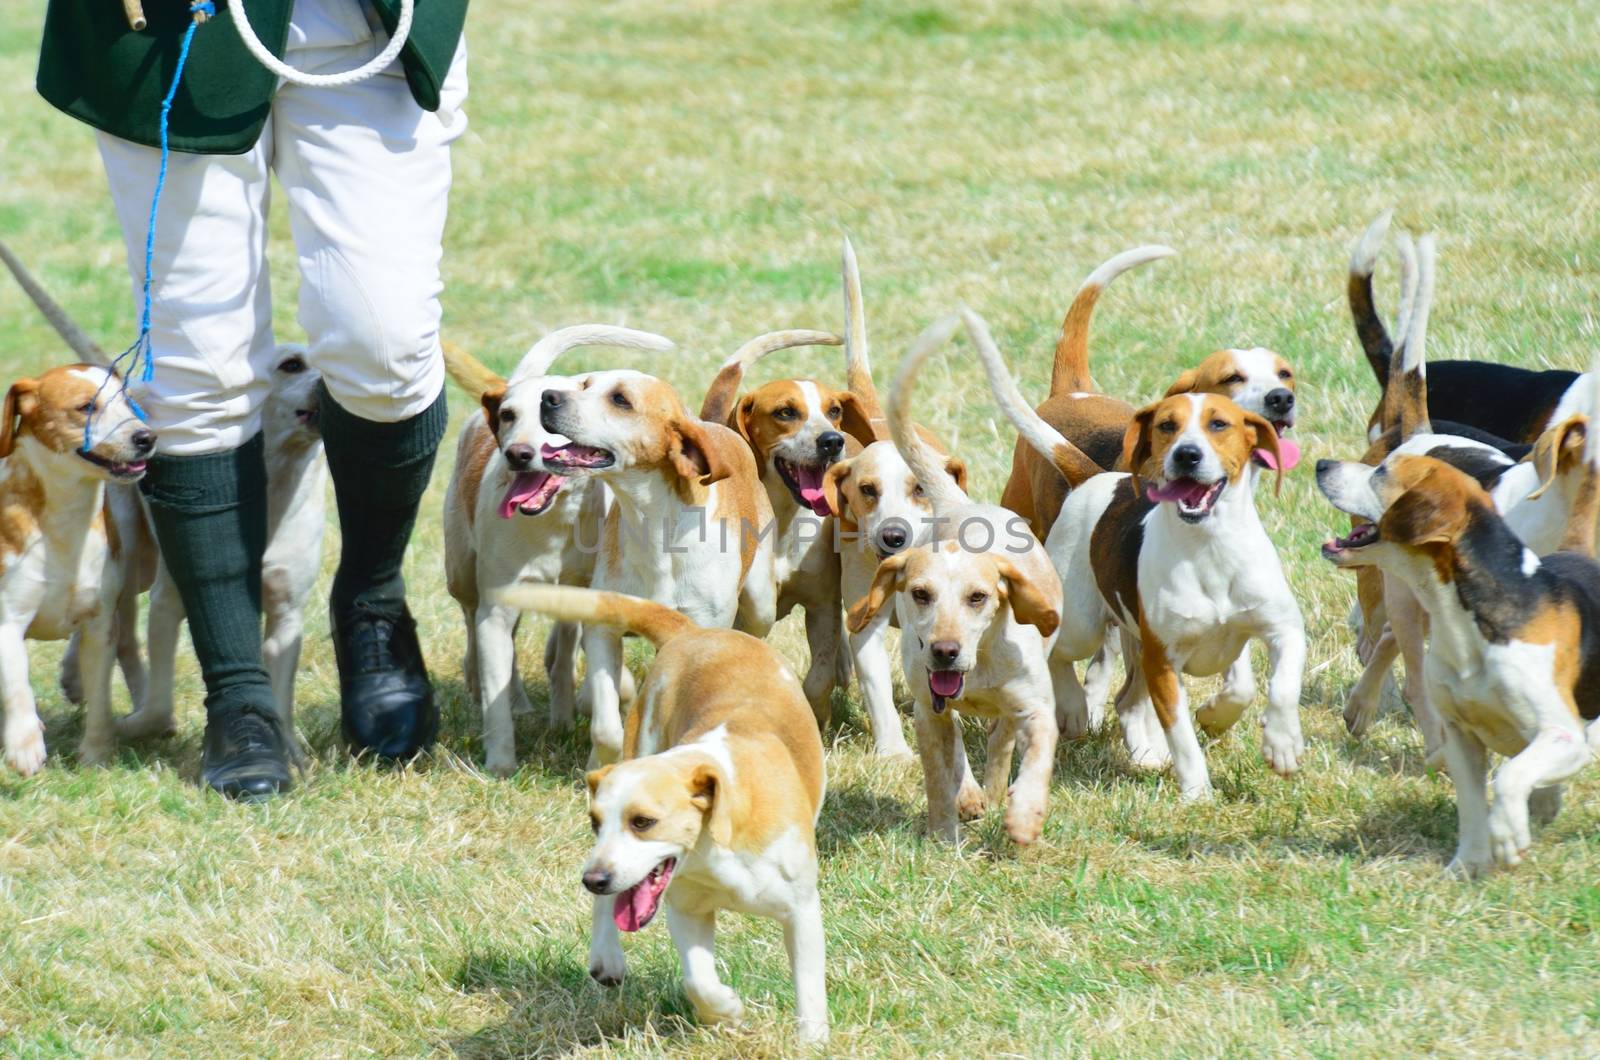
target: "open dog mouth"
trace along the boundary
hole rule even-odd
[[[524,515],[537,516],[548,509],[567,480],[562,476],[543,471],[524,471],[516,474],[499,507],[498,513],[501,518],[509,519],[519,512]]]
[[[1192,478],[1185,477],[1172,480],[1159,486],[1151,486],[1147,491],[1150,498],[1158,502],[1172,502],[1176,504],[1180,518],[1187,522],[1197,522],[1210,515],[1227,483],[1227,479],[1219,479],[1212,483],[1202,483]]]
[[[946,708],[948,700],[960,697],[964,684],[964,673],[956,670],[930,670],[928,676],[929,689],[932,696],[932,706],[935,713],[942,713]]]
[[[136,480],[143,476],[147,468],[147,461],[143,459],[124,462],[112,461],[93,452],[80,449],[75,451],[87,461],[108,471],[113,478],[121,480]]]
[[[615,461],[614,453],[601,448],[574,443],[557,447],[546,443],[541,448],[540,456],[546,465],[558,467],[567,470],[597,470],[612,466]]]
[[[822,485],[826,469],[825,465],[810,465],[794,463],[782,457],[775,457],[774,465],[779,475],[798,503],[823,517],[833,514],[825,496]]]
[[[613,911],[613,920],[617,927],[624,932],[635,932],[645,927],[652,921],[659,909],[661,899],[667,888],[676,865],[676,858],[669,858],[659,864],[642,881],[616,894]]]
[[[1334,561],[1348,558],[1351,553],[1374,544],[1382,539],[1377,525],[1369,523],[1364,523],[1353,528],[1349,535],[1342,537],[1336,536],[1323,544],[1321,550],[1324,558]]]
[[[1283,471],[1291,470],[1299,463],[1302,451],[1298,443],[1286,437],[1286,432],[1293,428],[1293,418],[1270,421],[1278,436],[1278,448]],[[1263,448],[1256,448],[1253,454],[1256,463],[1270,470],[1278,470],[1278,464],[1270,450]]]

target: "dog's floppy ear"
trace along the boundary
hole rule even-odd
[[[1060,613],[1037,584],[1022,573],[1006,556],[996,556],[995,561],[1003,580],[1003,591],[1011,606],[1013,616],[1018,622],[1035,626],[1043,636],[1050,637],[1060,625]]]
[[[1258,414],[1246,411],[1243,416],[1246,427],[1253,430],[1255,438],[1254,447],[1266,450],[1273,455],[1273,468],[1275,473],[1274,496],[1281,495],[1281,488],[1283,473],[1278,433],[1270,422]]]
[[[1154,416],[1159,404],[1153,404],[1136,411],[1125,432],[1122,450],[1122,462],[1131,474],[1133,492],[1136,497],[1142,494],[1141,469],[1150,456],[1152,451],[1151,430]]]
[[[481,404],[489,427],[492,433],[498,438],[499,416],[500,408],[506,392],[506,388],[503,384],[495,388],[487,389],[481,395]]]
[[[872,428],[870,420],[865,411],[859,398],[852,391],[843,391],[838,394],[841,405],[840,426],[843,432],[854,438],[863,446],[868,446],[878,440]]]
[[[1165,393],[1163,397],[1170,397],[1178,394],[1191,393],[1197,389],[1199,380],[1199,369],[1192,368],[1182,372],[1178,378]]]
[[[709,763],[701,763],[692,770],[689,780],[690,802],[706,814],[705,827],[709,829],[712,840],[719,846],[728,847],[732,841],[732,814],[729,805],[730,794],[720,768]]]
[[[1581,459],[1587,431],[1588,417],[1577,413],[1542,433],[1537,440],[1529,458],[1535,466],[1539,484],[1524,500],[1533,500],[1544,494],[1555,479],[1567,454],[1576,459]]]
[[[1399,497],[1384,513],[1378,524],[1380,532],[1385,540],[1414,545],[1449,544],[1459,537],[1468,516],[1459,492],[1435,484],[1437,472],[1430,472]]]
[[[32,413],[36,407],[38,384],[36,380],[25,379],[17,382],[7,391],[3,407],[3,420],[0,424],[0,457],[9,457],[13,451],[20,419]]]
[[[676,473],[685,480],[697,479],[702,486],[709,486],[729,476],[732,472],[718,453],[703,422],[685,419],[674,423],[670,429],[668,459]]]
[[[586,774],[586,779],[589,796],[592,801],[600,784],[612,769],[614,765],[605,765],[598,769],[590,771]]]
[[[860,633],[875,618],[892,595],[899,591],[903,583],[903,571],[910,554],[909,550],[896,554],[880,562],[867,596],[856,602],[847,612],[847,627],[851,633]]]
[[[843,483],[851,474],[852,468],[848,461],[841,461],[830,465],[824,473],[822,485],[823,495],[832,513],[843,520],[849,520],[849,514],[841,492]]]
[[[967,480],[968,474],[967,467],[964,461],[958,457],[951,456],[946,459],[945,466],[946,472],[961,490],[965,493],[967,489]]]

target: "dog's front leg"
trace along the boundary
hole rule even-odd
[[[1343,716],[1348,732],[1357,739],[1363,736],[1378,713],[1385,683],[1391,675],[1393,664],[1399,653],[1399,642],[1391,631],[1386,630],[1371,648],[1363,673],[1349,694]]]
[[[1127,678],[1115,702],[1122,736],[1132,764],[1136,769],[1158,771],[1166,768],[1172,760],[1164,731],[1153,705],[1143,670],[1141,653],[1137,640],[1128,634],[1122,633],[1122,653],[1127,669]]]
[[[862,697],[870,722],[874,743],[874,753],[881,757],[906,759],[911,757],[911,750],[905,739],[900,717],[894,705],[890,657],[887,645],[889,614],[886,609],[860,634],[851,634],[849,640]]]
[[[826,997],[825,970],[825,941],[820,901],[815,888],[811,888],[791,906],[784,924],[785,938],[796,994],[796,1012],[800,1039],[810,1045],[827,1041],[829,1020]]]
[[[474,638],[478,653],[477,664],[482,695],[483,735],[486,771],[498,776],[508,776],[516,770],[516,762],[512,710],[512,683],[516,680],[514,635],[519,614],[513,609],[481,601],[476,612]]]
[[[297,601],[289,584],[289,572],[284,568],[266,568],[262,579],[265,619],[262,658],[274,695],[280,733],[296,764],[304,765],[306,759],[294,727],[294,688],[303,640],[303,601]]]
[[[1047,801],[1058,735],[1053,712],[1038,704],[1014,719],[1012,723],[1017,731],[1021,762],[1016,780],[1010,789],[1005,818],[1007,833],[1017,845],[1027,845],[1039,839],[1047,812]],[[1034,703],[1044,703],[1042,695],[1029,697]]]
[[[175,731],[174,706],[174,674],[178,635],[185,612],[177,587],[163,565],[159,570],[150,594],[147,623],[149,662],[145,699],[132,714],[116,719],[118,734],[126,740],[169,735]]]
[[[606,626],[584,626],[583,644],[588,666],[586,685],[591,706],[591,739],[595,760],[602,764],[614,763],[621,755],[624,735],[621,714],[619,679],[623,667],[622,640],[620,635]]]
[[[1509,866],[1519,863],[1522,853],[1532,844],[1529,818],[1529,800],[1535,789],[1558,785],[1574,776],[1591,759],[1585,738],[1572,713],[1562,702],[1558,708],[1546,710],[1548,717],[1534,739],[1519,753],[1502,764],[1493,780],[1494,799],[1487,818],[1491,855],[1496,863]],[[1558,693],[1551,696],[1559,703]]]
[[[1057,650],[1050,655],[1049,664],[1051,674],[1057,726],[1061,734],[1069,739],[1081,739],[1093,730],[1084,686],[1079,681],[1074,660]]]
[[[116,661],[121,671],[135,712],[140,709],[147,695],[148,675],[139,635],[139,591],[133,584],[134,572],[130,569],[125,572],[127,580],[117,598],[115,616]]]
[[[115,658],[113,605],[107,604],[90,620],[80,627],[84,634],[79,654],[85,699],[84,729],[78,748],[79,762],[86,765],[99,765],[109,760],[115,747],[116,737],[110,702],[110,687]]]
[[[1297,770],[1299,758],[1304,755],[1304,742],[1299,713],[1306,649],[1304,632],[1298,621],[1269,632],[1266,638],[1271,672],[1268,682],[1268,703],[1262,722],[1263,728],[1262,749],[1265,760],[1276,773],[1286,776]],[[1243,654],[1248,665],[1248,649]]]
[[[1017,719],[1003,713],[990,727],[986,744],[985,773],[983,789],[987,805],[999,806],[1004,802],[1010,782],[1011,768],[1018,737]]]
[[[576,655],[581,626],[568,622],[556,622],[552,626],[547,638],[544,658],[550,690],[549,727],[562,731],[570,730],[576,722]]]
[[[1443,754],[1444,738],[1444,722],[1432,702],[1425,674],[1427,619],[1426,612],[1410,588],[1397,578],[1385,575],[1385,599],[1391,630],[1395,636],[1405,665],[1404,695],[1411,708],[1424,739],[1424,753],[1427,764],[1437,766]]]
[[[721,982],[717,972],[714,953],[715,927],[715,912],[689,912],[673,902],[670,896],[666,899],[669,930],[680,957],[685,992],[696,1011],[697,1017],[704,1023],[738,1023],[743,1017],[743,1003],[736,992]]]
[[[620,932],[613,919],[616,897],[612,895],[596,895],[593,899],[591,942],[589,958],[589,975],[604,987],[617,987],[623,982],[626,971],[626,960],[620,944]]]
[[[810,663],[803,685],[804,692],[814,714],[820,731],[824,731],[831,720],[831,696],[838,668],[837,656],[844,633],[842,613],[836,602],[831,601],[815,606],[807,606],[805,612],[805,626],[810,655]]]
[[[1154,709],[1165,735],[1183,801],[1196,801],[1209,798],[1213,793],[1206,761],[1197,739],[1186,697],[1177,669],[1168,659],[1165,647],[1147,627],[1141,629],[1140,662]]]
[[[1238,720],[1244,711],[1255,699],[1256,685],[1249,648],[1247,643],[1229,667],[1222,688],[1196,713],[1196,720],[1208,736],[1217,737],[1227,732]]]
[[[1458,814],[1458,845],[1455,855],[1444,871],[1460,878],[1469,879],[1482,875],[1491,864],[1486,787],[1487,779],[1487,751],[1479,740],[1449,720],[1444,725],[1444,754],[1446,766],[1457,794]]]
[[[947,709],[936,714],[919,693],[915,701],[914,716],[928,804],[928,825],[931,836],[953,843],[959,840],[957,800],[963,777],[962,763],[957,761],[960,733],[953,712]],[[982,792],[977,790],[978,802],[982,803]]]
[[[43,765],[46,757],[43,725],[38,715],[29,679],[28,659],[25,644],[25,627],[15,623],[0,624],[0,691],[3,695],[5,712],[4,751],[6,761],[22,776],[34,775]]]

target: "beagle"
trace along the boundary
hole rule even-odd
[[[526,582],[586,584],[594,572],[594,547],[604,515],[604,486],[597,480],[572,479],[547,464],[541,454],[567,440],[544,429],[539,414],[542,395],[557,380],[549,374],[556,358],[577,347],[602,346],[663,352],[674,348],[671,340],[651,333],[607,325],[584,325],[557,329],[534,344],[506,380],[451,343],[445,346],[446,365],[453,380],[479,401],[484,415],[470,418],[458,437],[455,469],[447,486],[444,509],[446,583],[462,611],[468,635],[463,669],[467,690],[482,712],[486,770],[504,777],[517,769],[512,715],[532,710],[516,662],[515,634],[521,612],[495,601],[494,590]],[[545,661],[550,684],[550,726],[569,729],[575,721],[575,655],[579,631],[574,625],[560,623],[551,631]]]
[[[1548,821],[1559,810],[1561,785],[1580,770],[1600,746],[1600,566],[1593,561],[1596,513],[1600,500],[1600,441],[1591,433],[1584,444],[1585,474],[1558,551],[1540,558],[1495,511],[1491,495],[1469,474],[1435,458],[1397,451],[1377,465],[1326,460],[1317,463],[1318,486],[1335,508],[1364,521],[1347,536],[1331,539],[1321,549],[1326,560],[1342,568],[1372,565],[1407,584],[1427,614],[1432,634],[1423,669],[1428,698],[1441,720],[1444,760],[1457,790],[1460,836],[1450,872],[1471,878],[1495,865],[1514,866],[1531,844],[1529,816]],[[1488,750],[1509,758],[1494,775],[1492,804],[1485,798]]]
[[[810,662],[803,684],[819,726],[826,726],[831,716],[831,693],[836,684],[848,682],[848,663],[841,651],[843,632],[840,592],[840,557],[834,546],[834,526],[823,488],[824,475],[846,452],[848,438],[869,443],[873,437],[862,402],[849,390],[837,390],[808,378],[768,382],[736,401],[738,388],[748,367],[771,352],[802,345],[841,345],[841,337],[823,331],[780,331],[751,341],[725,362],[709,389],[701,409],[701,420],[726,424],[748,442],[776,520],[774,561],[778,593],[776,616],[781,619],[797,606],[804,607]]]
[[[1122,437],[1134,410],[1127,402],[1096,392],[1089,368],[1088,341],[1091,316],[1102,292],[1117,277],[1144,264],[1174,256],[1177,251],[1162,245],[1147,245],[1117,254],[1095,269],[1080,287],[1066,314],[1055,351],[1049,395],[1035,413],[1085,453],[1103,470],[1113,470],[1121,453]],[[1012,467],[1000,504],[1023,517],[1039,540],[1045,540],[1065,498],[1068,486],[1052,464],[1019,437],[1014,447]]]
[[[799,1037],[810,1043],[824,1042],[828,1033],[824,952],[815,833],[825,791],[823,748],[800,682],[773,647],[743,632],[699,627],[692,619],[661,605],[621,594],[525,583],[498,594],[503,605],[542,612],[564,622],[644,635],[657,649],[637,708],[630,713],[619,760],[587,774],[595,845],[581,872],[584,887],[594,895],[589,973],[606,987],[620,985],[626,969],[619,933],[644,929],[665,904],[669,930],[680,955],[685,992],[702,1022],[738,1022],[744,1003],[719,977],[713,948],[716,915],[724,908],[781,922],[794,983]]]
[[[275,699],[278,721],[285,743],[299,761],[305,760],[293,723],[294,688],[303,636],[305,606],[319,574],[325,523],[326,470],[319,427],[318,386],[321,374],[307,364],[304,346],[284,343],[278,347],[271,389],[263,405],[262,424],[267,487],[267,541],[262,564],[262,603],[265,620],[262,654]],[[178,589],[160,556],[153,534],[119,520],[118,526],[123,540],[138,540],[155,562],[147,623],[149,670],[144,696],[134,698],[135,711],[116,719],[117,734],[126,740],[168,735],[175,731],[174,675],[179,629],[186,616]],[[124,584],[123,597],[137,596],[139,585],[131,579]],[[142,509],[134,513],[140,523],[145,518]]]
[[[774,572],[773,512],[748,443],[730,428],[696,419],[668,382],[636,371],[610,370],[562,380],[548,380],[540,398],[539,421],[544,430],[568,439],[565,444],[544,444],[539,453],[543,466],[561,476],[594,475],[608,487],[614,500],[603,524],[591,583],[594,588],[622,592],[676,608],[705,627],[738,627],[763,637],[775,620],[777,596]],[[598,626],[583,631],[593,747],[600,762],[614,761],[623,746],[618,679],[623,666],[620,633]]]
[[[106,517],[105,488],[108,482],[132,483],[142,477],[156,441],[125,396],[120,378],[106,368],[79,363],[15,382],[8,390],[0,417],[0,693],[4,699],[4,757],[23,776],[38,772],[46,758],[44,734],[29,679],[26,640],[66,639],[75,631],[83,632],[79,655],[86,710],[79,756],[84,763],[102,763],[112,751],[115,737],[110,708],[110,680],[114,657],[116,607],[124,575],[121,545]]]
[[[1570,370],[1533,370],[1490,362],[1446,360],[1432,363],[1427,412],[1438,428],[1448,433],[1460,433],[1459,427],[1474,429],[1513,443],[1532,443],[1551,426],[1575,414],[1592,414],[1589,398],[1591,383]],[[1374,303],[1372,277],[1393,213],[1387,210],[1373,221],[1353,249],[1348,271],[1347,297],[1358,339],[1380,389],[1385,391],[1395,348]],[[1382,429],[1381,406],[1369,422],[1369,440],[1376,440]],[[1405,336],[1405,293],[1403,288],[1401,322],[1396,333]]]
[[[900,623],[903,667],[915,699],[914,716],[927,793],[930,833],[953,843],[959,839],[958,820],[974,803],[1007,801],[1004,827],[1019,846],[1038,840],[1045,817],[1057,735],[1048,660],[1062,605],[1061,586],[1039,542],[1022,519],[1005,508],[973,502],[952,477],[940,456],[915,432],[909,411],[915,380],[926,358],[950,337],[960,320],[953,316],[936,323],[921,335],[901,364],[889,402],[888,421],[895,446],[923,488],[932,509],[930,542],[889,556],[879,564],[868,593],[850,608],[847,625],[854,634],[866,629],[893,598]],[[992,719],[982,796],[971,790],[956,712]],[[1013,750],[1019,747],[1022,759],[1015,783],[1007,790]]]

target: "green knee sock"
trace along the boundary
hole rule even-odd
[[[266,488],[262,438],[259,434],[235,451],[197,456],[155,456],[140,486],[147,500],[164,562],[176,584],[187,613],[191,639],[205,679],[207,715],[248,707],[272,712],[275,703],[261,657],[261,567],[266,537]]]
[[[447,404],[443,393],[424,411],[401,422],[383,423],[363,419],[340,407],[323,384],[319,391],[321,429],[340,520],[342,551],[331,594],[331,606],[336,616],[360,607],[391,613],[403,606],[405,589],[400,567],[447,421]]]

